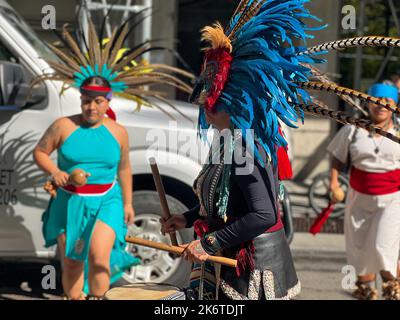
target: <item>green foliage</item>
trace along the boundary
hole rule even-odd
[[[387,0],[375,0],[373,1],[366,1],[364,22],[365,27],[361,35],[378,35],[396,37],[400,37],[394,21],[394,19]],[[367,84],[371,83],[375,78],[389,49],[381,48],[364,48],[363,53],[364,57],[363,62],[363,77],[364,91]],[[347,86],[352,86],[354,81],[355,57],[351,58],[345,57],[349,54],[355,54],[357,49],[350,49],[345,52],[346,56],[340,53],[340,71],[343,76],[342,83]],[[389,78],[396,71],[400,69],[400,59],[397,61],[390,61],[387,66],[380,80]],[[358,15],[360,11],[360,0],[344,0],[342,5],[353,5],[356,9]],[[358,36],[358,30],[342,30],[341,38],[345,38]],[[400,18],[400,6],[398,1],[394,1],[397,11],[398,18]],[[400,49],[395,49],[393,57],[400,57],[399,52]],[[357,16],[357,28],[359,28],[359,16]]]

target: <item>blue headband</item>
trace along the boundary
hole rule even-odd
[[[370,88],[368,94],[376,98],[390,98],[394,100],[397,105],[399,101],[399,93],[398,88],[392,85],[382,84],[375,84]]]

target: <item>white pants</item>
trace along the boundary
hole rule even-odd
[[[397,277],[397,266],[399,258],[400,242],[400,192],[392,194],[379,196],[371,196],[359,193],[350,187],[346,203],[345,220],[345,231],[347,260],[350,265],[354,266],[358,275],[375,274],[383,270],[391,272],[393,276]]]

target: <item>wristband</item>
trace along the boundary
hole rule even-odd
[[[204,250],[205,251],[210,255],[214,255],[215,253],[221,249],[221,247],[216,237],[216,232],[211,232],[213,233],[206,234],[201,240],[201,244]]]

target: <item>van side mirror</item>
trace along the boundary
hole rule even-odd
[[[0,110],[5,109],[16,109],[26,107],[27,104],[32,105],[41,102],[46,96],[46,91],[44,87],[38,88],[34,88],[31,94],[30,101],[27,101],[29,89],[30,85],[26,79],[23,67],[19,64],[7,62],[0,62]]]

